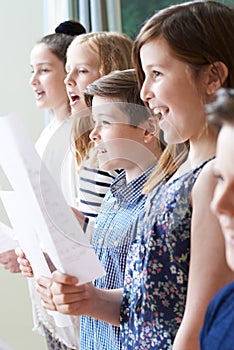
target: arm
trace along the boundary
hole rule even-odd
[[[9,250],[0,254],[0,264],[2,264],[6,270],[8,270],[13,273],[18,273],[21,271],[19,265],[19,264],[17,261],[17,256],[15,252],[15,250],[11,249],[13,250]]]
[[[217,219],[212,213],[210,209],[210,204],[213,196],[213,192],[216,184],[212,171],[212,162],[209,162],[204,168],[200,174],[194,186],[192,195],[193,210],[191,232],[191,257],[190,264],[188,288],[186,306],[184,316],[181,325],[174,341],[173,350],[199,350],[199,333],[202,326],[207,307],[214,294],[226,284],[233,280],[234,275],[227,265],[225,257],[225,249],[223,236]]]
[[[41,297],[43,306],[50,310],[56,310],[62,313],[72,315],[85,315],[119,326],[120,312],[120,308],[122,296],[122,289],[110,290],[104,290],[94,287],[92,283],[88,283],[78,286],[76,285],[78,282],[77,278],[72,276],[55,271],[52,278],[52,283],[48,278],[41,277],[37,279],[38,286],[37,290]]]

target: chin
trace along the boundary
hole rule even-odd
[[[111,161],[108,161],[104,162],[99,162],[99,168],[106,171],[111,171],[117,169],[116,164]]]
[[[36,102],[36,107],[39,109],[45,109],[48,107],[44,107],[46,106],[42,103],[38,102]]]

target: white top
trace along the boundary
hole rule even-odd
[[[71,117],[63,121],[59,121],[54,118],[44,129],[36,142],[35,147],[38,153],[45,164],[51,175],[61,190],[67,202],[71,206],[76,207],[77,189],[76,182],[75,159],[71,150],[72,136],[71,138],[73,118]]]
[[[118,173],[114,171],[109,173],[93,167],[89,163],[89,159],[83,163],[80,171],[78,173],[74,152],[72,149],[73,145],[71,133],[72,129],[73,118],[71,117],[63,121],[52,120],[42,132],[35,146],[35,148],[45,164],[51,175],[61,190],[68,204],[84,213],[90,220],[86,234],[87,239],[90,240],[92,235],[95,219],[97,215],[103,199],[110,185]],[[53,336],[61,341],[69,347],[73,349],[79,349],[79,327],[80,317],[72,317],[73,327],[57,327],[53,318],[46,310],[42,308],[40,298],[35,289],[36,284],[33,279],[28,279],[30,294],[31,294],[34,328],[43,333],[42,324],[51,332]],[[90,159],[93,155],[93,151],[90,151]]]

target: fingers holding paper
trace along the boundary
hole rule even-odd
[[[33,271],[29,261],[26,257],[24,252],[19,248],[16,248],[15,251],[16,256],[18,257],[17,259],[18,265],[19,263],[19,268],[23,276],[28,277],[34,277]]]
[[[76,277],[64,274],[56,270],[52,275],[51,283],[43,277],[39,277],[37,280],[39,287],[37,290],[43,302],[44,307],[50,310],[56,310],[64,314],[75,315],[88,315],[91,313],[93,302],[95,299],[95,288],[92,283],[88,283],[81,285],[77,285],[78,281]]]
[[[53,295],[51,291],[52,281],[52,279],[47,277],[41,276],[37,278],[37,285],[36,290],[40,296],[42,305],[45,309],[55,311],[56,309],[57,311],[56,306],[53,300]]]

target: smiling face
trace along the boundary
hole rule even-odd
[[[50,109],[56,112],[59,108],[63,107],[68,104],[68,100],[65,86],[64,82],[65,74],[65,69],[62,61],[59,60],[44,43],[40,43],[35,45],[31,52],[30,59],[30,63],[32,71],[32,75],[30,79],[30,84],[35,94],[37,108]]]
[[[212,203],[211,204],[211,208],[218,218],[224,235],[226,248],[226,258],[229,265],[232,270],[234,270],[234,166],[233,168],[234,160],[234,147],[233,143],[234,137],[234,125],[225,124],[222,128],[218,137],[217,150],[214,168],[214,173],[217,178],[217,183]]]
[[[124,104],[119,101],[108,98],[98,96],[94,96],[92,104],[92,113],[95,126],[90,135],[91,140],[93,140],[98,151],[98,159],[100,168],[106,170],[121,169],[125,169],[126,171],[128,181],[138,176],[141,172],[145,170],[155,162],[155,157],[151,151],[147,143],[146,138],[145,122],[138,126],[129,125],[129,121],[127,116],[121,107]]]
[[[80,44],[74,45],[70,44],[72,45],[68,48],[67,57],[67,61],[66,66],[67,76],[64,82],[65,82],[68,96],[70,101],[70,105],[73,113],[80,111],[86,108],[83,92],[87,85],[91,83],[100,77],[99,68],[100,70],[100,61],[98,55],[91,51],[86,44]]]
[[[159,126],[163,130],[165,141],[170,144],[174,143],[183,142],[198,137],[205,123],[204,102],[202,84],[202,76],[194,77],[190,68],[184,63],[173,56],[169,46],[165,40],[161,38],[157,38],[144,44],[140,51],[140,57],[145,78],[141,91],[141,96],[143,100],[147,102],[155,114],[160,113],[161,115]]]

